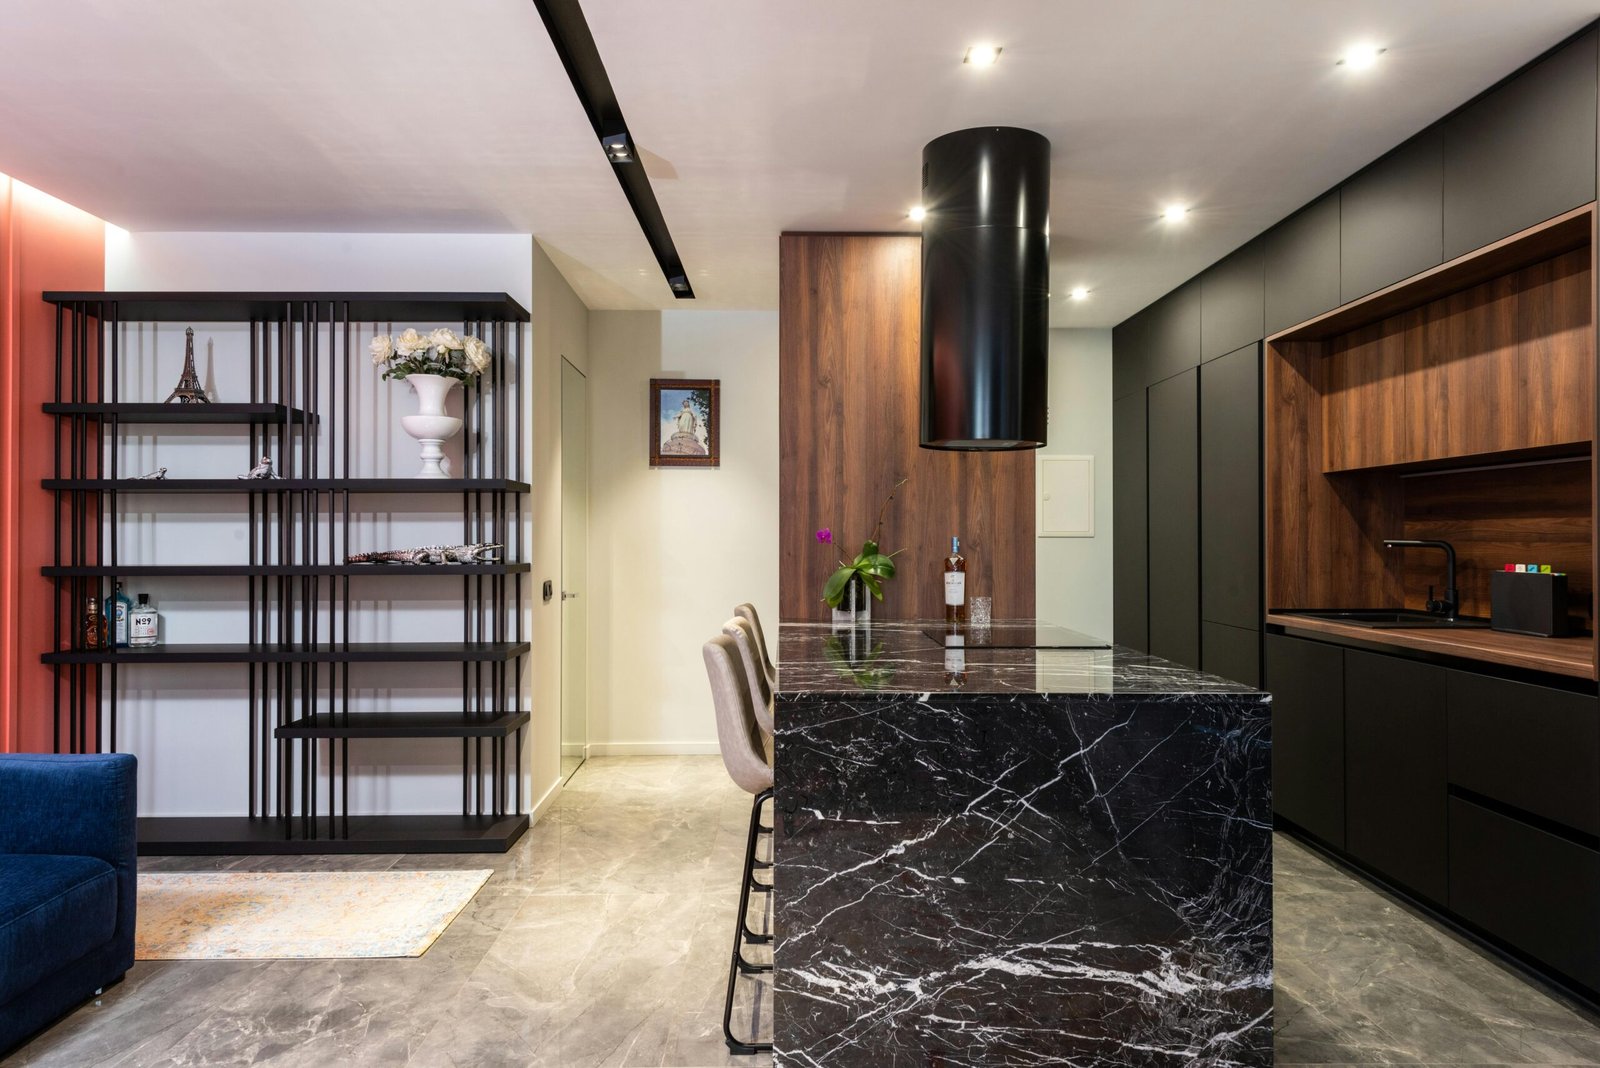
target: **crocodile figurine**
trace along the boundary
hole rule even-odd
[[[503,547],[500,543],[477,543],[457,545],[432,545],[400,550],[383,550],[351,554],[347,558],[347,563],[398,564],[424,565],[483,563],[497,562],[492,552]]]
[[[134,476],[133,480],[166,480],[168,468],[164,467],[159,467],[153,471],[139,476]]]

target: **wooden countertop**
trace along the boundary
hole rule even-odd
[[[1273,612],[1266,615],[1266,623],[1281,626],[1289,633],[1312,637],[1344,638],[1372,644],[1385,645],[1592,680],[1596,678],[1592,637],[1548,638],[1481,629],[1374,628],[1295,614]]]

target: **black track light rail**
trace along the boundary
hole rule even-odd
[[[694,299],[694,293],[647,175],[578,0],[533,0],[612,169],[675,298]]]

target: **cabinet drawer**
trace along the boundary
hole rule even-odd
[[[1600,834],[1600,701],[1593,697],[1452,670],[1447,683],[1448,727],[1448,775],[1451,783],[1503,803],[1592,834]]]
[[[1600,853],[1454,796],[1450,801],[1450,854],[1449,907],[1462,918],[1590,988],[1600,988],[1600,862]]]

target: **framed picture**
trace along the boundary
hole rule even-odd
[[[720,467],[719,430],[719,380],[667,379],[651,379],[650,384],[650,406],[649,453],[651,467]]]

